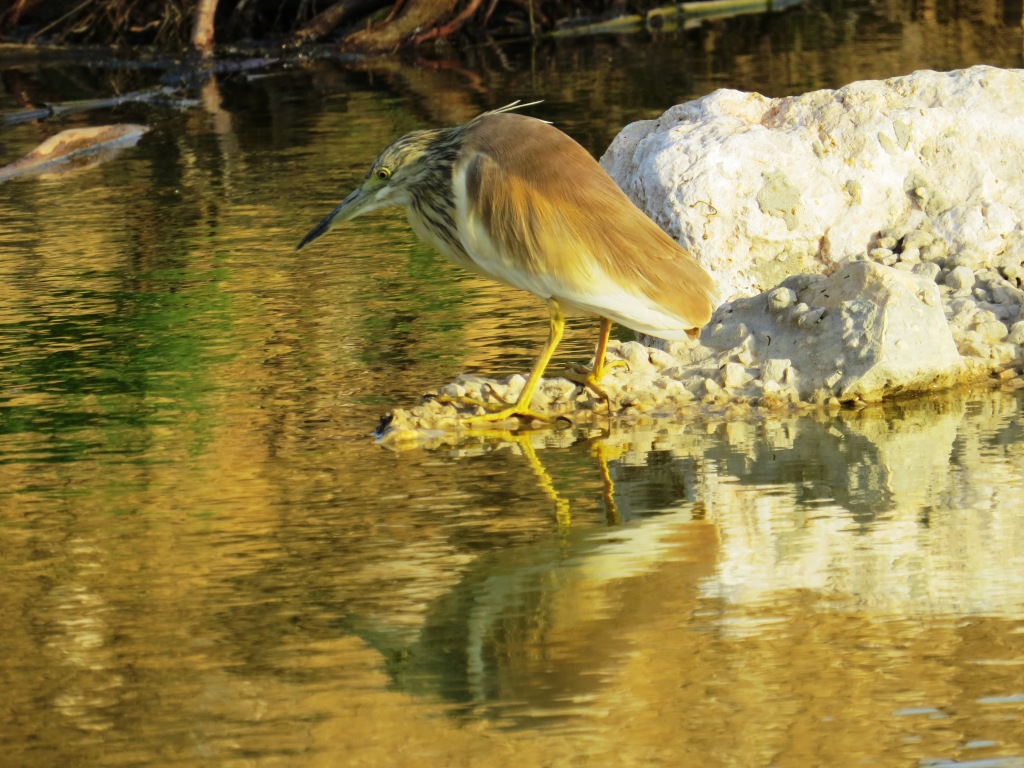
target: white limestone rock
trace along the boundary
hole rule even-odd
[[[743,329],[741,336],[753,340],[749,346],[765,381],[784,381],[790,368],[801,400],[877,400],[896,393],[922,391],[957,383],[967,372],[945,317],[936,284],[928,279],[871,262],[848,263],[830,276],[799,275],[789,278],[776,288],[748,299],[739,299],[719,308],[702,335],[702,342],[716,351],[721,360],[738,354],[736,327]],[[780,307],[776,297],[781,294],[793,296],[792,304]],[[740,374],[733,370],[733,380],[741,380]]]
[[[666,111],[660,118],[627,125],[600,161],[633,200],[715,274],[724,298],[745,297],[772,287],[791,274],[826,271],[864,253],[892,266],[899,261],[909,264],[955,256],[952,266],[1020,268],[1024,247],[1021,223],[1024,213],[1024,137],[1019,116],[1024,113],[1024,71],[981,66],[950,73],[923,71],[891,80],[856,82],[842,88],[777,99],[725,89]],[[921,242],[907,242],[907,233],[921,233]]]

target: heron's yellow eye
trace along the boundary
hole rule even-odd
[[[381,181],[386,181],[390,178],[391,174],[391,170],[385,167],[378,170],[376,175]]]

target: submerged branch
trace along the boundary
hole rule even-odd
[[[98,109],[109,108],[132,102],[152,102],[168,99],[178,93],[178,89],[164,86],[157,88],[134,92],[111,97],[67,102],[9,113],[0,117],[0,125],[12,125]]]
[[[49,138],[20,160],[0,168],[0,182],[21,176],[45,173],[66,172],[101,162],[120,150],[134,145],[149,130],[146,126],[131,124],[69,129]]]

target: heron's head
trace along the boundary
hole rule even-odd
[[[436,198],[451,198],[451,165],[458,147],[452,129],[415,131],[394,141],[381,152],[371,165],[361,184],[307,234],[298,245],[299,249],[321,236],[338,224],[368,212],[387,207],[401,207],[432,202]]]

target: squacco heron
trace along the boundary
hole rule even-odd
[[[457,265],[545,299],[549,313],[549,335],[515,403],[498,406],[480,402],[486,412],[473,420],[497,421],[516,416],[545,418],[530,410],[532,398],[563,333],[566,314],[585,313],[602,317],[594,365],[583,381],[600,394],[598,383],[608,368],[604,359],[613,322],[665,340],[682,340],[708,322],[716,300],[713,279],[692,256],[649,219],[627,197],[588,152],[568,136],[546,122],[509,111],[524,105],[517,103],[481,115],[459,127],[414,131],[388,145],[373,162],[362,183],[300,241],[300,249],[338,224],[367,212],[391,206],[405,207],[411,227],[417,235]]]

